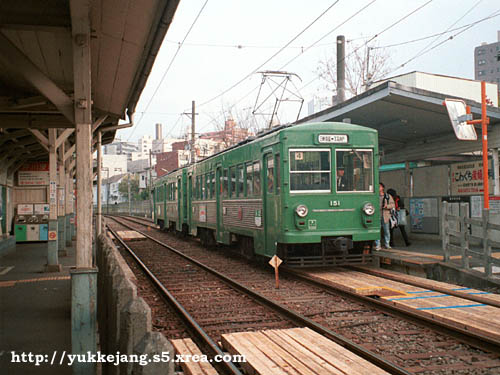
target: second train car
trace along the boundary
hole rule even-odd
[[[199,237],[202,243],[208,246],[220,243],[229,245],[237,243],[237,247],[247,258],[258,254],[269,258],[276,254],[288,264],[297,266],[358,264],[371,262],[374,241],[380,237],[380,215],[378,191],[378,146],[376,130],[353,124],[323,122],[280,127],[198,162],[172,172],[154,182],[155,221],[162,227]]]

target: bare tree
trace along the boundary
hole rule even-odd
[[[373,82],[381,79],[390,72],[390,57],[386,49],[377,47],[370,47],[365,44],[357,46],[351,43],[346,51],[345,72],[346,70],[346,91],[347,97],[356,96],[365,90]],[[336,55],[332,54],[319,61],[317,69],[317,74],[325,83],[325,88],[336,95],[337,89],[337,82]]]

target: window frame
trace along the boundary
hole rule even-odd
[[[289,176],[288,181],[290,189],[290,194],[306,194],[315,193],[313,194],[323,193],[325,194],[332,193],[332,165],[333,167],[332,158],[332,149],[330,148],[288,148],[289,169],[288,167]],[[327,151],[329,155],[330,167],[328,171],[330,176],[329,181],[330,186],[328,190],[292,190],[291,182],[291,178],[292,174],[303,173],[326,173],[326,170],[322,171],[292,171],[291,168],[292,165],[291,160],[292,160],[291,153],[294,152],[312,152],[310,151],[316,152]]]
[[[374,166],[374,149],[370,148],[356,148],[335,148],[335,174],[334,178],[335,184],[335,190],[336,194],[348,194],[369,193],[375,193],[374,178],[375,169]],[[358,151],[365,152],[369,151],[371,154],[371,182],[372,190],[357,190],[341,191],[337,191],[337,151]]]

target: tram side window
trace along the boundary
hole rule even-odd
[[[195,195],[196,199],[199,199],[200,197],[199,191],[200,187],[200,176],[196,176],[195,191]]]
[[[266,157],[266,162],[267,170],[266,168],[267,188],[267,193],[273,193],[274,187],[274,160],[272,154],[268,154]]]
[[[244,169],[243,165],[239,165],[237,168],[237,189],[236,196],[239,197],[243,197],[244,191]]]
[[[224,169],[223,172],[223,182],[222,187],[223,185],[223,190],[222,192],[224,197],[226,198],[228,193],[228,169]]]
[[[260,195],[261,193],[261,185],[260,166],[260,162],[254,162],[253,165],[253,191],[254,195]]]
[[[204,183],[205,191],[204,198],[207,199],[209,198],[210,183],[209,174],[205,174],[204,177]]]
[[[276,154],[275,157],[275,175],[276,177],[275,182],[276,190],[276,194],[280,194],[280,154]]]
[[[253,194],[253,165],[251,164],[247,164],[246,167],[246,187],[247,185],[246,192],[247,196],[252,196]]]
[[[229,195],[230,197],[234,197],[235,196],[236,188],[236,169],[234,166],[229,168],[230,183],[229,184]]]
[[[207,198],[206,183],[206,175],[202,175],[201,178],[201,189],[202,189],[201,193],[201,197],[202,199],[206,199]]]
[[[210,177],[211,175],[211,198],[215,198],[215,187],[216,185],[215,172],[211,172]]]

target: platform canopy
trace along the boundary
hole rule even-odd
[[[411,161],[420,161],[444,158],[451,160],[460,160],[464,153],[481,150],[481,128],[476,129],[478,136],[478,141],[457,141],[449,117],[443,102],[445,98],[454,98],[454,95],[447,95],[406,86],[391,81],[387,81],[365,92],[342,103],[302,119],[297,123],[333,121],[341,122],[346,119],[350,119],[351,123],[362,125],[378,130],[382,164],[397,163]],[[500,148],[500,108],[488,106],[487,113],[490,118],[489,133],[488,139],[490,148]],[[466,99],[465,103],[471,107],[474,118],[480,118],[481,110],[481,103]]]
[[[163,39],[173,19],[179,0],[150,0],[138,1],[116,0],[0,0],[0,142],[1,148],[0,159],[4,161],[15,161],[15,166],[27,161],[43,159],[47,154],[47,148],[43,141],[47,136],[47,128],[60,128],[58,134],[67,136],[67,151],[74,145],[74,134],[69,130],[63,134],[64,129],[74,129],[74,97],[72,23],[70,4],[81,1],[90,3],[91,38],[90,42],[91,58],[91,76],[93,131],[99,126],[102,131],[104,144],[113,140],[119,120],[130,118],[134,112],[139,97],[144,87]],[[76,105],[86,105],[77,101]]]

